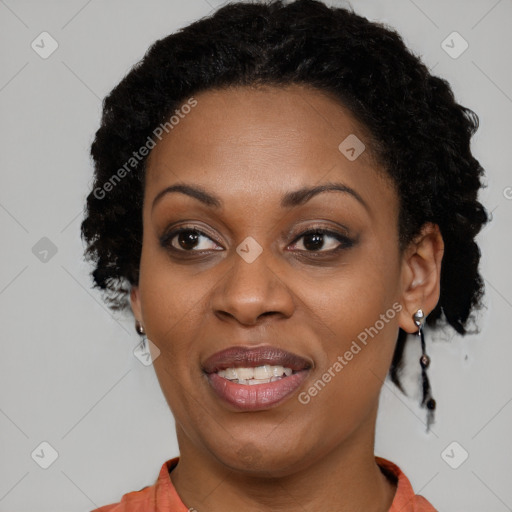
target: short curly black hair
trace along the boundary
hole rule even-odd
[[[313,87],[338,99],[371,134],[374,152],[396,186],[400,202],[399,221],[400,250],[406,247],[427,221],[439,225],[445,246],[441,274],[440,298],[436,307],[427,318],[427,325],[450,324],[459,334],[465,334],[473,312],[482,307],[483,281],[478,270],[480,251],[474,239],[490,217],[477,198],[484,170],[470,151],[470,139],[478,127],[478,116],[471,110],[458,104],[447,81],[432,75],[420,59],[407,49],[401,37],[391,28],[369,20],[345,8],[331,8],[317,0],[297,0],[290,3],[276,0],[267,2],[238,2],[226,5],[214,13],[156,42],[104,100],[102,121],[91,148],[95,168],[94,183],[87,199],[86,214],[81,226],[82,238],[87,242],[85,257],[96,265],[92,273],[94,285],[104,291],[105,300],[113,310],[129,308],[128,289],[138,283],[142,233],[142,210],[146,156],[140,159],[113,184],[112,179],[134,155],[134,151],[146,144],[156,127],[164,123],[185,101],[201,91],[237,86],[271,85],[280,87],[297,84]],[[390,372],[394,384],[401,388],[398,377],[406,335],[401,329]]]

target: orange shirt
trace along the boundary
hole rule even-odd
[[[195,510],[184,505],[179,496],[170,478],[169,473],[178,463],[179,457],[166,461],[162,466],[157,481],[151,486],[147,486],[141,490],[125,494],[119,503],[106,505],[90,512],[187,512]],[[397,465],[381,457],[375,457],[377,463],[384,473],[390,475],[391,479],[396,479],[397,489],[389,512],[438,512],[424,497],[415,494],[409,480]]]

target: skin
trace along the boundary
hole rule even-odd
[[[398,244],[398,198],[393,185],[370,154],[370,142],[364,129],[342,104],[316,90],[296,85],[283,88],[233,88],[196,94],[197,105],[152,151],[148,159],[143,212],[143,242],[139,283],[131,291],[132,311],[161,352],[154,362],[157,377],[175,420],[181,460],[170,476],[184,504],[200,511],[355,511],[386,512],[390,507],[397,488],[381,472],[374,459],[374,439],[379,393],[390,367],[399,327],[410,333],[418,331],[411,316],[419,307],[427,314],[438,304],[443,242],[437,226],[427,223],[418,237],[400,254]],[[200,364],[213,354],[232,345],[255,345],[271,344],[300,355],[313,364],[308,377],[296,393],[277,406],[258,412],[238,412],[215,396]],[[309,389],[349,349],[356,337],[396,304],[402,308],[307,405],[298,401],[298,394]],[[367,208],[346,192],[330,191],[320,193],[302,205],[284,209],[280,204],[282,194],[328,182],[340,182],[357,191]],[[158,241],[171,227],[193,226],[205,233],[195,251],[205,250],[202,255],[184,250],[175,236],[176,253]],[[355,242],[334,255],[320,256],[341,243],[327,234],[316,251],[307,250],[312,237],[300,237],[306,230],[321,226],[351,238]],[[154,199],[163,189],[179,183],[199,186],[222,201],[221,209],[205,205],[197,199],[181,193],[167,193],[153,206]],[[349,161],[337,147],[350,134],[355,134],[368,147],[355,161]],[[264,250],[254,262],[248,264],[235,250],[247,236],[253,237]]]

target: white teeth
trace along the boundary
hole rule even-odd
[[[270,365],[263,365],[265,366],[261,366],[254,368],[254,374],[253,378],[256,379],[268,379],[273,375],[272,370]]]
[[[283,375],[284,371],[284,367],[282,366],[272,366],[272,373],[274,377],[279,377]]]
[[[238,376],[236,370],[233,368],[226,368],[228,369],[224,370],[225,375],[222,375],[227,379],[232,380],[234,379],[238,379]]]
[[[250,385],[265,383],[271,382],[270,381],[270,379],[252,379],[246,382]]]
[[[238,368],[237,367],[236,372],[238,376],[238,379],[247,380],[254,378],[254,368],[245,368],[241,367],[243,368]]]
[[[263,365],[254,368],[250,367],[232,367],[216,372],[219,376],[238,383],[239,384],[253,385],[256,384],[272,382],[279,380],[284,377],[292,375],[293,371],[291,368],[284,367],[280,365]]]

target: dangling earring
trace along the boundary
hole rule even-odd
[[[142,324],[137,320],[136,319],[135,325],[135,329],[137,333],[141,336],[142,336],[142,340],[141,343],[144,348],[145,345],[146,338],[145,335],[146,333],[144,328]]]
[[[423,328],[425,317],[424,313],[420,308],[414,313],[413,318],[415,323],[418,328],[418,333],[421,343],[422,354],[420,358],[421,371],[422,375],[422,388],[423,394],[421,406],[427,408],[427,433],[430,429],[430,426],[434,419],[434,412],[436,407],[436,403],[431,394],[431,389],[428,377],[426,371],[430,364],[430,359],[426,352]]]

